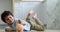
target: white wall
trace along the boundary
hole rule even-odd
[[[47,0],[47,2],[41,4],[37,7],[35,9],[37,13],[38,11],[38,16],[44,24],[47,24],[47,29],[58,29],[56,30],[60,29],[60,3],[59,5],[60,1],[60,0]],[[40,5],[41,5],[41,6],[40,7]]]
[[[12,12],[12,4],[11,0],[0,0],[0,24],[4,24],[3,23],[1,20],[1,14],[4,10],[8,10]]]
[[[57,25],[58,23],[56,22],[59,22],[60,23],[58,19],[57,21],[57,17],[59,13],[58,11],[60,10],[58,10],[60,6],[59,6],[58,2],[59,4],[59,0],[47,0],[47,18],[46,16],[47,22],[47,26],[48,24],[47,28],[52,29],[59,29],[59,26]],[[57,7],[58,7],[58,8],[57,9]],[[54,22],[55,22],[55,23],[54,24]],[[56,25],[56,23],[57,23],[57,24]]]
[[[21,19],[25,19],[26,15],[28,13],[29,9],[31,9],[34,8],[38,15],[38,17],[40,18],[41,21],[43,22],[44,24],[47,24],[47,29],[60,29],[60,4],[59,4],[60,3],[60,0],[47,0],[46,2],[43,3],[39,3],[37,6],[36,3],[30,3],[30,2],[26,2],[26,3],[25,2],[20,2],[20,4],[19,3],[16,3],[18,5],[15,7],[15,11],[14,14],[16,18],[21,18]],[[19,6],[18,6],[19,5]],[[19,7],[19,8],[18,8]]]
[[[47,29],[58,29],[56,30],[60,29],[60,0],[47,0],[47,2],[45,3],[40,4],[43,6],[40,7],[40,5],[37,7],[36,8],[36,12],[38,12],[38,16],[41,20],[41,21],[45,23],[43,24],[47,24]]]
[[[28,12],[29,10],[34,8],[35,7],[39,4],[41,3],[39,2],[18,2],[20,3],[15,3],[14,10],[14,15],[16,18],[20,18],[25,20]]]

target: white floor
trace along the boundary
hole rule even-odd
[[[60,30],[46,30],[43,32],[60,32]]]
[[[6,32],[2,29],[0,29],[0,32]]]
[[[40,31],[36,31],[32,30],[31,32],[60,32],[60,30],[50,30]],[[2,29],[0,29],[0,32],[6,32]]]
[[[60,30],[46,30],[44,31],[31,31],[34,32],[60,32]]]

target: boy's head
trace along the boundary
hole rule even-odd
[[[9,24],[13,23],[14,19],[14,18],[11,12],[9,11],[4,11],[1,15],[1,17],[2,21],[8,24]]]

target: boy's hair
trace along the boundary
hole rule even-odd
[[[1,19],[4,23],[5,21],[5,17],[11,15],[13,16],[11,12],[9,11],[4,11],[1,15]]]

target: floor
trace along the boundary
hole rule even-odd
[[[60,32],[60,30],[50,30],[46,29],[45,31],[36,31],[32,30],[31,32]],[[0,32],[5,32],[4,28],[3,30],[4,26],[4,25],[0,25]]]
[[[60,32],[60,30],[50,30],[40,31],[36,31],[32,30],[31,32]],[[0,32],[6,32],[2,29],[0,29]]]

